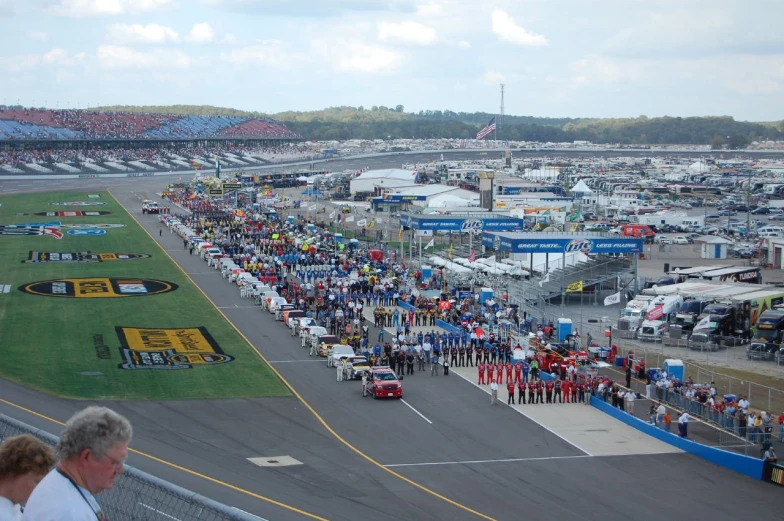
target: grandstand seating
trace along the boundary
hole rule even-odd
[[[230,116],[182,116],[170,114],[142,114],[118,112],[100,112],[77,110],[47,110],[0,107],[0,140],[19,140],[140,139],[160,140],[206,138],[263,138],[296,139],[301,138],[281,123],[271,119]]]

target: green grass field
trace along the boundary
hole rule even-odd
[[[108,192],[101,191],[18,194],[0,197],[0,260],[5,268],[0,273],[0,376],[52,395],[80,399],[173,399],[289,396],[288,389],[183,273]],[[73,284],[73,293],[88,295],[120,294],[121,298],[68,298],[25,293],[18,288],[34,282],[81,278],[99,278],[88,285],[81,280]],[[125,253],[151,255],[147,258],[93,262],[67,262],[25,263],[31,251],[55,253]],[[20,229],[2,225],[60,221],[63,237],[17,235]],[[137,279],[161,280],[178,286],[174,291],[153,295],[123,296],[139,290]],[[69,235],[65,225],[124,224],[98,236]],[[34,213],[60,211],[106,211],[111,215],[77,217],[39,216]],[[150,329],[143,331],[126,331],[125,338],[133,353],[122,353],[117,327]],[[71,291],[71,284],[39,284],[34,291]],[[106,203],[98,206],[54,206],[50,203],[76,201]],[[134,365],[149,363],[167,367],[135,369],[119,367],[129,361]],[[215,346],[233,360],[221,364],[221,354],[209,353]],[[103,277],[118,278],[108,287]],[[166,332],[157,328],[181,328]],[[184,328],[206,328],[201,330],[185,331]]]

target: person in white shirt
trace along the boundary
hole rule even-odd
[[[48,445],[29,434],[6,438],[0,447],[0,521],[16,521],[21,518],[21,505],[25,504],[36,486],[54,466],[55,460],[54,450]]]
[[[636,395],[634,391],[630,391],[626,393],[627,408],[627,412],[633,416],[634,416],[634,404],[636,397]]]
[[[738,401],[738,408],[742,409],[745,413],[747,413],[750,406],[750,402],[745,397],[741,397]]]
[[[491,383],[490,387],[491,391],[491,395],[490,404],[494,405],[498,403],[498,385],[495,380]]]
[[[425,340],[422,347],[424,352],[424,356],[427,364],[431,363],[431,354],[432,346],[428,340]]]
[[[666,413],[666,409],[663,403],[660,403],[656,410],[656,417],[655,422],[659,427],[663,429],[664,428],[663,423],[664,414]]]
[[[684,438],[687,438],[688,432],[688,423],[691,416],[685,412],[681,414],[678,420],[679,437],[680,436]]]
[[[128,445],[132,437],[132,428],[127,419],[108,408],[92,406],[77,413],[67,422],[56,449],[59,461],[55,469],[48,474],[35,489],[31,495],[23,514],[22,521],[93,521],[107,519],[93,495],[112,488],[116,479],[123,471],[123,465],[128,453]]]

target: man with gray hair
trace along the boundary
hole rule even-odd
[[[23,515],[23,521],[48,521],[56,519],[60,521],[102,521],[106,518],[94,496],[113,487],[116,477],[123,473],[123,465],[128,453],[128,445],[132,436],[132,428],[127,419],[108,408],[91,406],[73,415],[67,422],[56,449],[58,464],[41,482],[35,489],[29,499]]]

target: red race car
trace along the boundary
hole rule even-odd
[[[368,393],[376,399],[381,398],[402,398],[403,395],[402,384],[398,379],[395,373],[389,367],[384,366],[380,367],[373,367],[370,376],[368,383]]]

